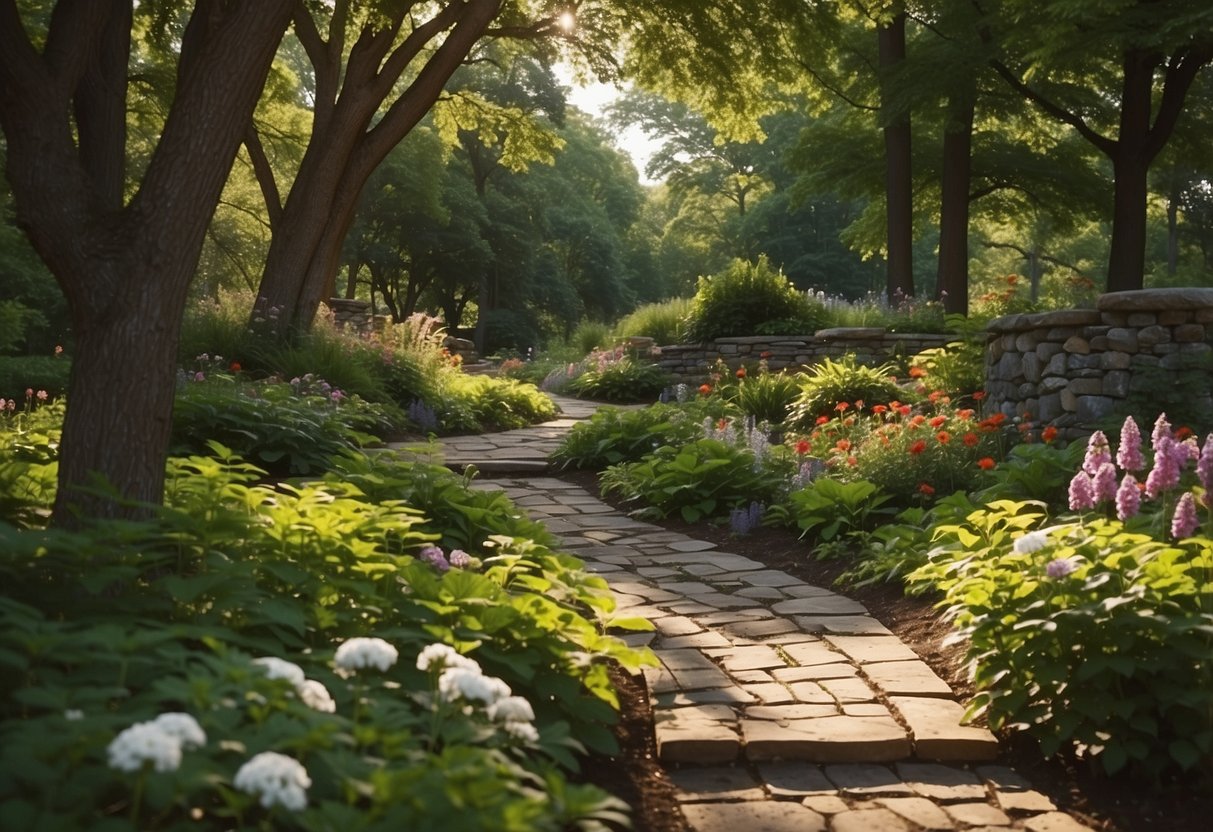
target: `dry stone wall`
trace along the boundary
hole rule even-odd
[[[987,330],[986,377],[987,409],[1013,416],[1028,413],[1077,437],[1129,407],[1135,399],[1173,383],[1179,385],[1181,375],[1205,364],[1213,350],[1213,289],[1185,288],[1108,293],[1098,299],[1096,308],[1008,316],[991,321]],[[1213,408],[1208,374],[1204,374],[1205,385],[1193,388],[1195,406]]]
[[[707,344],[661,346],[657,364],[678,382],[697,384],[705,380],[713,366],[721,359],[733,371],[744,365],[754,366],[766,354],[769,369],[794,371],[812,366],[826,357],[837,359],[848,354],[855,354],[862,364],[879,364],[896,357],[913,355],[925,349],[943,346],[955,337],[939,334],[911,334],[891,333],[882,328],[859,328],[848,327],[821,330],[811,335],[783,336],[754,336],[719,338]]]

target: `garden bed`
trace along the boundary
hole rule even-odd
[[[1031,740],[1002,735],[1002,761],[1032,780],[1036,788],[1050,795],[1060,808],[1105,832],[1136,832],[1143,830],[1190,832],[1208,829],[1208,818],[1213,815],[1213,789],[1196,781],[1172,782],[1153,792],[1150,785],[1127,776],[1111,777],[1092,774],[1083,764],[1067,759],[1043,760]],[[617,734],[622,747],[619,756],[589,765],[595,782],[623,797],[634,807],[636,832],[680,832],[686,828],[677,809],[675,793],[655,759],[649,710],[642,685],[625,681],[620,690],[625,711]],[[862,603],[871,614],[919,654],[962,700],[974,692],[962,664],[962,647],[942,643],[952,629],[941,618],[931,599],[908,597],[894,584],[844,588],[844,594]],[[673,518],[654,522],[668,529],[716,544],[722,549],[763,562],[814,585],[830,587],[847,565],[844,560],[821,561],[808,558],[805,544],[786,529],[761,528],[745,536],[733,536],[727,528],[706,523],[689,524]],[[591,472],[565,471],[559,476],[597,494],[597,475]],[[619,503],[608,495],[607,502]]]

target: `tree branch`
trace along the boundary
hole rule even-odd
[[[859,109],[871,112],[879,112],[879,106],[865,104],[851,97],[840,89],[830,83],[807,62],[798,57],[797,62],[818,84],[828,92],[853,107]]]
[[[385,98],[409,64],[432,39],[458,21],[463,10],[461,4],[452,2],[448,4],[435,16],[413,29],[398,48],[387,59],[376,77],[375,92],[381,98]]]
[[[265,202],[271,230],[277,225],[282,213],[282,205],[281,198],[274,174],[255,124],[251,122],[244,138],[244,145],[247,151],[259,186]]]
[[[1199,70],[1213,61],[1213,41],[1206,40],[1182,50],[1168,60],[1160,105],[1153,124],[1149,131],[1144,151],[1148,160],[1153,160],[1168,141],[1183,110],[1183,102]]]
[[[124,200],[127,127],[127,69],[130,57],[132,10],[130,0],[112,0],[109,4],[111,11],[97,35],[97,42],[75,91],[74,108],[78,138],[78,150],[82,165],[88,178],[95,206],[101,210],[115,212],[121,209]]]
[[[1075,128],[1078,132],[1098,149],[1110,157],[1116,154],[1117,142],[1102,135],[1089,126],[1081,116],[1066,109],[1023,82],[1009,67],[1000,60],[992,59],[989,64],[1011,86],[1046,112],[1062,122]]]

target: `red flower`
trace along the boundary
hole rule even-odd
[[[884,405],[879,405],[879,404],[872,407],[872,412],[877,415],[885,413],[889,409]]]
[[[846,461],[848,466],[852,467],[856,467],[858,463],[857,457],[853,456],[849,456]]]
[[[705,383],[698,388],[698,392],[703,395],[709,395],[712,391],[711,385]]]
[[[926,376],[927,372],[923,369],[919,367],[911,367],[909,370],[909,378],[921,378]]]
[[[974,447],[981,441],[977,433],[969,432],[963,436],[963,443],[968,447]]]
[[[985,399],[987,394],[983,391],[977,391],[971,394],[971,398],[976,401],[981,401]]]
[[[947,431],[941,431],[936,434],[937,441],[941,444],[948,444],[952,437]]]
[[[1017,284],[1018,280],[1018,276],[1013,274],[1006,276],[1006,281],[1008,285],[1013,286]]]
[[[805,440],[799,440],[795,446],[795,450],[798,455],[804,455],[810,452],[811,446],[809,442]]]
[[[926,444],[925,440],[918,440],[909,446],[908,451],[911,455],[918,455],[922,453],[926,450]]]
[[[847,451],[851,449],[852,445],[851,441],[847,439],[839,439],[835,446],[838,450],[843,451]]]
[[[911,412],[911,406],[907,405],[902,405],[897,408],[898,412],[901,416],[908,416]]]
[[[845,412],[850,406],[850,404],[844,401],[836,403],[835,410],[839,412]]]
[[[971,409],[961,409],[956,412],[957,418],[963,420],[968,420],[972,418],[975,412]]]
[[[830,421],[830,417],[823,415],[818,417],[817,418],[815,424],[818,425],[824,425]]]
[[[923,482],[918,485],[918,492],[924,495],[929,496],[936,494],[936,489],[926,482]]]
[[[917,426],[922,425],[926,421],[926,417],[921,414],[917,414],[910,420],[911,424]]]
[[[858,409],[863,409],[865,403],[863,399],[858,399],[854,401],[854,406]]]
[[[851,416],[853,417],[848,417],[842,421],[843,426],[848,427],[855,425],[855,417]]]
[[[746,377],[746,368],[742,367],[737,370],[735,374],[738,379],[742,379]]]
[[[765,360],[770,359],[774,354],[770,351],[764,351],[760,353],[760,359]]]
[[[938,428],[945,424],[947,420],[946,416],[940,415],[931,419],[929,423],[931,427]]]
[[[983,470],[990,470],[995,467],[996,463],[991,457],[984,457],[979,459],[976,464]]]
[[[716,426],[718,430],[723,430],[728,427],[729,422],[726,418],[721,418],[717,421]]]
[[[1174,436],[1175,440],[1181,441],[1193,435],[1193,430],[1189,427],[1185,425],[1180,427],[1175,431]]]
[[[237,361],[232,361],[229,366],[230,371],[235,372],[241,372],[242,368],[241,364]]]

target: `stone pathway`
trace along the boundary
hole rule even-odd
[[[1090,828],[1066,814],[1012,770],[992,763],[999,749],[988,730],[959,725],[963,710],[944,681],[857,602],[702,541],[624,516],[578,486],[546,475],[545,459],[571,425],[593,413],[594,405],[560,398],[565,418],[523,430],[443,440],[445,461],[456,469],[473,463],[483,474],[474,487],[503,491],[562,540],[562,548],[582,558],[590,571],[601,574],[615,591],[622,614],[643,616],[654,623],[655,632],[627,636],[632,645],[651,647],[662,664],[644,672],[653,710],[658,754],[677,789],[685,817],[696,832],[816,832],[913,832],[917,830],[1029,830],[1033,832],[1065,832]]]

